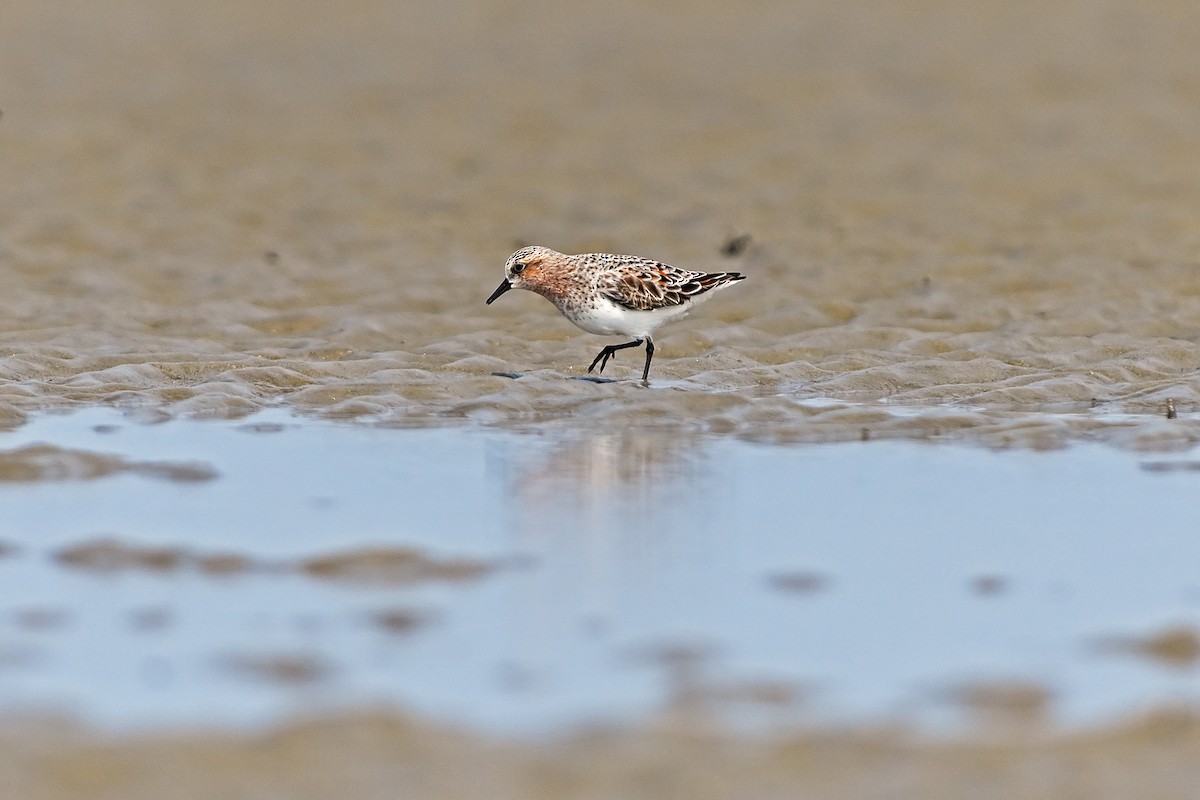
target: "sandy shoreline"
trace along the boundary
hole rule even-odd
[[[128,737],[96,736],[59,721],[31,721],[0,724],[0,790],[25,800],[250,797],[266,794],[297,798],[598,798],[761,798],[765,797],[888,798],[1063,798],[1192,797],[1200,783],[1200,723],[1193,712],[1163,710],[1122,725],[1065,735],[1017,729],[936,742],[900,731],[836,730],[750,740],[705,725],[676,720],[633,730],[582,733],[551,742],[498,741],[431,725],[399,714],[354,715],[288,725],[261,735],[198,733]]]
[[[14,425],[38,409],[103,404],[182,416],[235,418],[278,403],[307,414],[410,424],[528,425],[686,421],[694,430],[791,441],[934,437],[948,426],[856,406],[884,400],[906,407],[952,406],[954,434],[1027,447],[1121,433],[1128,425],[1088,420],[1129,413],[1150,424],[1174,401],[1178,423],[1130,446],[1187,447],[1200,437],[1190,415],[1200,407],[1195,207],[1197,76],[1189,6],[1052,3],[1032,11],[986,3],[756,4],[749,8],[624,4],[564,15],[554,4],[395,4],[362,0],[334,18],[318,3],[119,4],[119,12],[77,2],[52,14],[19,0],[0,34],[5,237],[0,422]],[[689,268],[742,270],[751,280],[661,335],[654,393],[574,382],[604,340],[575,330],[536,296],[484,307],[509,252],[531,241],[568,251],[636,252]],[[752,236],[747,250],[729,258],[721,246],[739,233]],[[636,377],[631,363],[617,362],[613,377]]]

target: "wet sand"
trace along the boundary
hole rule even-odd
[[[1035,10],[985,3],[675,5],[624,3],[569,12],[550,3],[353,4],[334,12],[317,3],[159,4],[129,0],[101,10],[79,1],[55,8],[14,0],[0,34],[3,99],[0,206],[5,222],[0,418],[14,425],[30,410],[98,402],[192,416],[236,416],[279,402],[305,413],[411,424],[657,424],[783,440],[824,441],[879,436],[975,436],[990,443],[1047,446],[1129,428],[1101,414],[1161,415],[1171,398],[1182,417],[1133,446],[1184,446],[1196,440],[1200,273],[1196,263],[1200,157],[1194,145],[1200,78],[1191,43],[1198,24],[1188,4],[1050,3]],[[741,270],[752,278],[661,336],[653,390],[637,392],[635,362],[617,361],[615,387],[572,382],[607,339],[580,333],[532,294],[484,307],[508,253],[528,241],[567,251],[630,251],[691,268]],[[949,403],[960,410],[950,422],[887,410]],[[741,255],[724,257],[721,246],[743,233],[753,237]]]
[[[239,418],[273,406],[312,416],[398,426],[487,426],[552,432],[644,428],[787,444],[901,437],[1051,449],[1086,438],[1137,450],[1186,450],[1200,438],[1199,180],[1200,21],[1190,3],[1049,2],[1033,6],[979,2],[613,3],[584,8],[537,2],[178,3],[9,0],[0,29],[0,276],[0,424],[11,429],[48,410],[111,405],[145,421],[174,417]],[[438,729],[407,716],[314,723],[253,737],[195,733],[164,741],[13,722],[0,753],[0,779],[20,797],[184,796],[228,775],[228,794],[281,786],[309,796],[390,795],[407,780],[427,796],[569,796],[813,793],[823,796],[981,796],[1179,796],[1198,784],[1195,725],[1185,713],[1160,722],[1001,744],[923,742],[901,733],[831,733],[774,741],[644,730],[542,748]],[[578,332],[539,297],[514,295],[485,308],[507,254],[528,242],[570,251],[634,252],[688,268],[741,270],[751,279],[659,335],[652,387],[636,386],[636,358],[609,366],[615,385],[572,381],[607,340]],[[35,483],[70,470],[203,483],[214,477],[188,462],[98,461],[67,448],[17,458]],[[731,257],[723,246],[747,233],[749,246]]]
[[[34,800],[147,797],[199,798],[277,795],[293,798],[575,798],[860,798],[1060,798],[1191,798],[1200,784],[1200,724],[1192,714],[1164,711],[1124,725],[1072,736],[1047,736],[1029,732],[954,742],[927,741],[898,730],[806,732],[765,741],[749,741],[690,722],[672,721],[637,731],[594,731],[551,743],[500,742],[419,722],[401,714],[355,716],[289,725],[264,737],[215,734],[159,735],[118,742],[89,736],[58,722],[38,722],[0,729],[0,784],[11,796]]]

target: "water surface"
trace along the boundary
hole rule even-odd
[[[1186,456],[1146,457],[1095,444],[1041,453],[894,441],[815,446],[760,445],[722,437],[663,435],[650,428],[537,435],[482,429],[397,429],[321,423],[270,413],[246,421],[139,424],[107,410],[44,417],[0,438],[4,453],[44,463],[40,442],[68,461],[85,455],[143,468],[100,476],[70,473],[0,486],[6,512],[0,573],[1,708],[60,710],[106,728],[212,723],[259,726],[291,715],[383,705],[494,732],[536,732],[647,718],[681,703],[742,725],[894,721],[940,725],[964,719],[959,700],[984,686],[1027,687],[1047,719],[1070,724],[1108,720],[1160,702],[1196,699],[1192,660],[1171,664],[1135,644],[1172,629],[1200,630],[1195,472]]]

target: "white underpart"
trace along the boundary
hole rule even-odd
[[[643,340],[661,325],[684,316],[698,303],[707,299],[717,289],[713,289],[695,297],[681,305],[667,306],[647,311],[630,309],[615,303],[602,296],[596,298],[595,303],[581,308],[559,306],[563,314],[576,325],[587,332],[602,335],[623,335]]]

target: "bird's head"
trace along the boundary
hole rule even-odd
[[[504,267],[505,277],[501,284],[485,303],[489,304],[511,289],[527,288],[536,284],[546,263],[553,260],[556,253],[548,248],[537,246],[521,248],[509,257]]]

